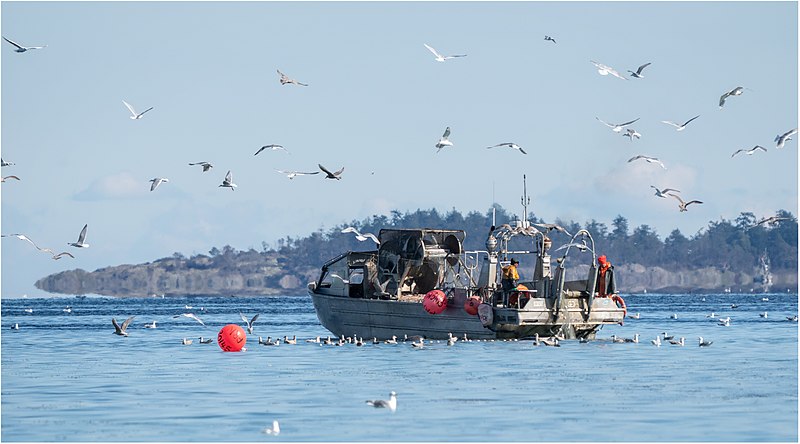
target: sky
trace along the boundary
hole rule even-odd
[[[189,256],[227,245],[240,249],[275,246],[279,238],[301,236],[375,215],[429,209],[486,212],[494,202],[521,215],[522,175],[526,175],[531,212],[546,221],[611,222],[618,214],[628,218],[630,228],[648,224],[663,240],[674,228],[691,237],[721,218],[732,220],[745,211],[764,218],[781,209],[798,214],[798,149],[796,139],[777,150],[774,137],[798,126],[798,2],[4,2],[0,4],[1,35],[22,45],[47,47],[18,54],[4,40],[0,46],[0,150],[7,165],[1,173],[22,178],[1,183],[1,234],[23,233],[42,247],[76,255],[56,261],[15,237],[2,238],[2,297],[51,296],[34,288],[35,280],[59,271],[148,262],[179,252]],[[322,174],[289,179],[275,170],[318,171],[317,163],[333,170],[345,167],[341,180],[324,179]],[[679,189],[684,199],[704,201],[680,213],[675,199],[656,197],[651,186]],[[596,119],[617,123],[640,119],[630,126],[643,136],[630,141]],[[600,75],[591,60],[610,66],[629,80]],[[87,249],[71,248],[84,224],[88,224]],[[666,167],[627,160],[638,154],[658,157]],[[448,126],[453,145],[438,152],[434,146]],[[280,85],[277,69],[310,86]],[[141,111],[154,106],[142,119],[132,120],[123,99]],[[438,63],[424,43],[447,55],[467,55]],[[719,97],[739,85],[747,89],[718,107]],[[762,145],[769,151],[731,157],[735,150]],[[680,133],[661,120],[681,122],[700,115]],[[265,144],[282,144],[288,151],[254,153]],[[487,146],[514,141],[528,153]],[[237,189],[218,187],[229,169]],[[203,161],[215,165],[208,173],[187,163]],[[640,80],[627,73],[649,61]],[[169,178],[151,193],[150,178]]]

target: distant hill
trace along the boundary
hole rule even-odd
[[[592,220],[582,226],[574,222],[554,221],[572,233],[584,227],[592,233],[597,251],[608,256],[615,265],[620,290],[625,294],[646,291],[695,292],[759,290],[759,257],[766,251],[771,261],[774,291],[796,291],[798,283],[797,262],[797,220],[792,214],[781,210],[775,214],[785,219],[773,225],[759,224],[751,213],[743,213],[734,221],[711,222],[708,228],[688,239],[676,229],[663,241],[645,224],[629,232],[626,218],[617,216],[610,231],[605,224]],[[320,230],[306,237],[295,239],[289,237],[279,240],[277,248],[269,248],[263,243],[263,251],[238,251],[228,246],[188,258],[179,253],[144,264],[110,266],[90,272],[80,269],[61,272],[42,278],[35,283],[36,287],[47,292],[65,294],[95,294],[123,297],[136,297],[156,295],[184,296],[188,295],[241,296],[304,294],[307,283],[317,278],[321,264],[343,252],[375,249],[372,241],[358,242],[352,234],[340,232],[348,225],[341,225],[324,232]],[[364,221],[354,221],[349,224],[364,232],[378,233],[381,228],[463,228],[467,233],[464,248],[470,250],[483,249],[491,219],[491,209],[485,215],[474,211],[465,216],[454,210],[443,215],[434,210],[418,210],[413,213],[392,212],[391,217],[376,216]],[[495,206],[497,224],[512,222],[512,217],[501,207]],[[550,233],[555,246],[568,242],[570,237],[554,231]],[[522,273],[531,276],[533,264],[522,264]],[[577,267],[571,272],[581,276],[585,267]],[[543,222],[531,214],[529,220]]]

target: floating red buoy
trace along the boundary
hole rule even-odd
[[[478,297],[472,296],[465,301],[464,309],[468,314],[473,316],[478,314],[478,307],[482,301]]]
[[[447,299],[443,291],[439,290],[430,290],[425,296],[423,300],[423,304],[424,308],[428,313],[433,314],[438,314],[442,312],[446,309],[447,305]]]
[[[242,350],[246,342],[246,335],[243,329],[239,326],[235,324],[230,324],[225,326],[219,331],[217,340],[219,346],[223,351],[230,352],[237,352]]]

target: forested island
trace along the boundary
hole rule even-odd
[[[483,250],[493,214],[491,207],[485,214],[475,211],[464,215],[454,209],[444,214],[434,209],[402,213],[395,211],[389,216],[380,215],[315,232],[305,237],[280,239],[274,248],[262,241],[262,250],[240,251],[227,246],[189,257],[177,251],[171,256],[143,264],[110,266],[90,272],[79,269],[61,272],[42,278],[35,283],[36,287],[48,292],[64,294],[93,294],[122,297],[137,297],[157,295],[178,296],[244,296],[305,294],[306,284],[317,278],[322,264],[344,252],[373,250],[377,247],[372,241],[358,242],[351,233],[340,233],[348,225],[377,235],[382,228],[424,228],[461,229],[467,232],[464,250]],[[593,220],[582,225],[575,222],[554,221],[573,234],[584,227],[592,234],[598,254],[605,254],[615,266],[619,289],[624,293],[655,292],[673,292],[696,293],[729,291],[738,292],[762,291],[760,258],[768,257],[772,279],[771,292],[798,291],[798,229],[796,216],[780,209],[772,223],[762,223],[751,213],[742,213],[734,220],[711,221],[707,227],[688,237],[676,229],[662,241],[654,230],[646,224],[631,229],[625,217],[618,215],[610,225]],[[515,217],[500,206],[494,205],[496,224],[514,223]],[[550,231],[554,249],[568,241],[570,237],[558,231]],[[533,263],[523,263],[521,269],[523,277],[532,275]],[[527,219],[533,222],[544,222],[531,213]],[[576,257],[575,262],[588,264],[588,259]],[[576,272],[582,273],[585,268],[577,267]]]

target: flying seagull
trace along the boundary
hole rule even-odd
[[[280,82],[282,85],[289,84],[289,83],[301,86],[308,86],[308,84],[301,83],[296,80],[290,78],[283,73],[279,70],[277,70],[277,71],[280,76]]]
[[[654,186],[649,186],[654,189],[655,189],[655,195],[661,198],[666,198],[666,197],[670,191],[676,192],[680,193],[680,191],[675,189],[667,188],[660,190]]]
[[[253,325],[258,318],[260,314],[256,314],[251,320],[248,320],[246,316],[242,313],[240,311],[240,316],[243,321],[245,322],[247,329],[250,334],[253,334]]]
[[[34,246],[37,250],[50,253],[51,254],[53,254],[52,250],[48,248],[43,248],[39,247],[36,243],[26,236],[27,235],[16,233],[18,234],[14,234],[0,235],[0,237],[15,237],[21,240],[27,241],[28,242]]]
[[[170,179],[157,177],[150,180],[151,184],[150,190],[151,192],[155,190],[161,183],[165,182],[169,182],[169,180]]]
[[[4,182],[8,179],[12,179],[21,180],[18,176],[14,175],[11,175],[7,176],[0,178],[0,182]]]
[[[454,55],[444,56],[439,53],[433,48],[426,44],[424,44],[425,47],[434,54],[435,58],[436,61],[443,62],[446,60],[459,57],[466,57],[466,54],[462,55]]]
[[[749,149],[740,149],[734,152],[731,156],[731,158],[741,153],[746,153],[747,155],[751,155],[755,153],[758,149],[762,151],[767,152],[767,149],[759,145],[757,145],[752,148],[748,150]]]
[[[649,163],[655,163],[659,164],[662,168],[666,170],[667,169],[664,165],[658,158],[641,155],[637,155],[629,159],[627,162],[630,163],[639,159],[643,159]]]
[[[699,117],[699,115],[698,115],[688,120],[684,124],[680,124],[670,121],[661,121],[661,122],[675,127],[677,131],[683,131],[688,124]]]
[[[435,146],[436,147],[438,148],[437,153],[443,148],[447,146],[453,146],[453,143],[448,140],[451,131],[449,125],[444,132],[442,137],[440,139]]]
[[[288,152],[282,145],[274,144],[269,144],[271,145],[266,145],[261,147],[254,155],[258,155],[261,152],[266,149],[269,149],[273,151],[282,150],[288,153]]]
[[[196,163],[189,163],[190,166],[199,165],[202,167],[204,173],[205,172],[206,172],[213,168],[213,165],[208,162],[198,162]]]
[[[196,321],[205,326],[204,322],[198,317],[192,313],[183,313],[183,314],[171,316],[174,319],[181,317],[185,317],[196,320]]]
[[[341,174],[343,173],[344,167],[343,167],[339,170],[335,172],[330,171],[320,164],[318,164],[318,166],[321,170],[322,172],[326,173],[326,179],[333,179],[340,180],[341,178]]]
[[[636,131],[636,130],[631,128],[627,128],[625,133],[621,135],[623,135],[623,137],[629,137],[632,142],[634,138],[639,139],[641,138],[641,134]]]
[[[376,244],[380,245],[380,241],[378,239],[374,234],[370,233],[361,233],[355,228],[351,226],[341,230],[341,233],[355,233],[356,239],[360,241],[364,241],[368,239],[372,239]]]
[[[74,259],[75,257],[71,253],[67,252],[62,252],[58,254],[54,254],[52,258],[54,260],[58,260],[65,256],[69,256],[69,257]]]
[[[557,43],[555,39],[549,36],[545,35],[544,38],[545,41],[552,41],[554,44]]]
[[[634,123],[640,119],[640,118],[635,119],[631,121],[619,124],[614,124],[603,121],[603,120],[596,116],[596,119],[605,125],[612,129],[612,131],[617,132],[621,132],[624,127],[633,123]]]
[[[629,73],[631,73],[631,77],[638,78],[643,78],[642,71],[652,63],[648,62],[638,67],[637,71],[636,72],[628,70]]]
[[[226,175],[222,183],[219,187],[225,187],[230,188],[233,192],[237,186],[237,185],[232,182],[232,175],[230,170],[229,170]]]
[[[497,147],[509,147],[513,149],[515,149],[519,151],[523,154],[527,154],[520,146],[514,143],[502,143],[492,146],[487,147],[487,149],[489,149]]]
[[[553,251],[560,251],[565,249],[571,247],[577,248],[579,251],[584,252],[588,251],[594,253],[594,251],[587,244],[585,238],[584,240],[583,238],[581,243],[571,243],[565,244],[561,246],[555,250]]]
[[[123,100],[123,102],[127,108],[128,108],[132,115],[130,117],[131,119],[136,120],[141,119],[145,113],[153,109],[153,107],[151,107],[140,113],[137,113],[133,107],[130,104]]]
[[[313,175],[321,173],[319,172],[321,171],[309,172],[289,171],[279,170],[275,170],[281,174],[285,174],[289,179],[292,179],[297,176],[309,175]]]
[[[79,235],[77,242],[73,243],[68,243],[68,245],[80,248],[88,248],[89,244],[85,242],[86,234],[87,234],[88,224],[85,224]]]
[[[397,407],[397,401],[396,397],[397,395],[393,390],[390,394],[390,400],[367,400],[366,402],[367,404],[376,408],[387,408],[394,412]]]
[[[16,47],[14,51],[19,53],[23,53],[29,50],[42,49],[46,47],[46,45],[42,46],[26,47],[18,44],[12,41],[7,38],[3,37],[4,40]]]
[[[572,236],[566,229],[559,225],[552,223],[533,223],[534,226],[544,229],[546,229],[548,232],[554,230],[561,232],[567,235],[568,236]]]
[[[614,76],[623,80],[629,80],[617,72],[617,71],[610,67],[601,63],[598,63],[590,60],[591,63],[595,65],[598,69],[598,74],[605,76],[611,74]]]
[[[727,98],[731,96],[738,96],[742,94],[744,89],[744,87],[740,86],[735,88],[734,89],[723,94],[720,98],[719,104],[719,108],[723,107]]]
[[[767,217],[757,222],[754,226],[762,225],[763,224],[767,224],[773,226],[777,224],[777,222],[784,220],[790,220],[792,219],[788,217],[770,216],[772,217]]]
[[[786,141],[791,140],[793,139],[789,136],[791,136],[797,133],[799,128],[795,128],[781,135],[775,136],[777,137],[773,140],[777,142],[777,148],[783,148],[784,145]]]
[[[669,196],[673,197],[679,201],[679,208],[680,212],[686,212],[687,210],[687,206],[694,203],[699,204],[703,204],[703,202],[698,200],[694,200],[687,202],[684,201],[680,196],[673,194],[670,193]]]
[[[126,330],[129,325],[136,316],[131,316],[124,321],[121,326],[117,322],[114,317],[112,319],[112,323],[115,329],[114,334],[122,336],[129,336]]]
[[[1,157],[0,160],[0,167],[10,166],[11,165],[15,165],[15,163],[11,162],[4,161]]]

